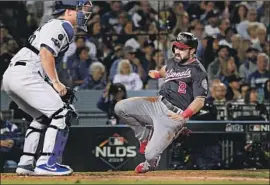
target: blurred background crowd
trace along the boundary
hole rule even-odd
[[[166,62],[168,58],[172,57],[171,42],[180,31],[187,31],[192,33],[200,40],[196,55],[208,72],[210,84],[210,90],[206,105],[219,104],[223,105],[228,102],[243,104],[252,104],[256,106],[256,110],[263,116],[263,120],[270,117],[266,105],[270,98],[270,63],[269,59],[270,51],[270,1],[170,1],[164,0],[134,1],[93,1],[94,6],[92,16],[88,23],[88,33],[76,29],[76,37],[65,54],[56,58],[57,69],[62,83],[79,91],[86,90],[104,90],[97,103],[97,108],[108,114],[110,124],[116,124],[118,120],[114,113],[113,108],[116,102],[127,97],[127,91],[134,91],[148,89],[159,89],[164,80],[158,80],[150,79],[147,74],[149,70],[159,70]],[[52,18],[52,13],[54,1],[6,1],[1,3],[0,10],[0,41],[1,45],[0,56],[0,80],[11,59],[21,47],[25,45],[29,36],[40,26]],[[16,140],[17,136],[15,127],[5,120],[1,118],[1,128],[8,134],[4,140],[1,136],[1,147],[5,147],[1,153],[9,152],[17,144]],[[31,122],[31,118],[19,110],[17,105],[12,102],[8,107],[15,111],[15,117],[22,117]],[[205,117],[209,120],[214,115],[214,121],[217,116],[213,107],[207,106],[211,113]]]
[[[76,37],[65,55],[57,57],[57,68],[63,83],[78,90],[85,89],[105,89],[107,83],[122,83],[127,90],[158,89],[163,81],[150,79],[147,75],[150,69],[160,69],[172,55],[170,43],[180,31],[187,31],[193,33],[200,40],[196,56],[203,64],[207,70],[214,91],[222,91],[217,98],[221,100],[240,100],[246,99],[246,94],[250,88],[255,89],[257,93],[254,98],[248,98],[247,102],[252,101],[264,102],[268,100],[270,87],[269,58],[270,27],[269,20],[269,2],[265,1],[244,2],[238,1],[202,1],[198,2],[188,1],[93,1],[94,7],[91,19],[88,23],[88,32],[84,33],[80,30],[76,30]],[[1,8],[1,77],[13,55],[27,42],[28,36],[40,26],[53,17],[51,16],[53,1],[23,1],[21,2],[5,2]],[[217,95],[212,94],[213,98]]]

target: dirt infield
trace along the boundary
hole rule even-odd
[[[30,177],[16,176],[16,174],[1,174],[1,184],[91,184],[89,183],[96,184],[269,184],[269,170],[251,171],[240,170],[238,171],[225,171],[161,171],[151,172],[144,174],[136,174],[133,172],[99,172],[79,173],[75,173],[71,176],[53,177],[42,177],[34,176]]]

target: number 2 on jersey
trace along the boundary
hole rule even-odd
[[[180,81],[179,84],[178,93],[181,94],[186,94],[186,92],[187,84],[184,82]]]

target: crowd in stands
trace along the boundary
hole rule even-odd
[[[225,101],[245,99],[243,90],[257,89],[257,100],[261,102],[269,100],[269,78],[270,28],[269,17],[270,9],[269,2],[265,1],[244,2],[238,1],[200,1],[196,2],[190,1],[93,1],[94,6],[91,19],[88,23],[88,33],[76,29],[76,36],[65,55],[57,58],[57,70],[63,83],[78,90],[92,89],[97,90],[105,89],[107,83],[122,83],[127,90],[158,89],[163,81],[148,79],[148,71],[154,69],[158,70],[166,63],[166,59],[172,57],[171,42],[180,31],[187,31],[192,33],[200,40],[196,55],[208,72],[210,84],[219,78],[221,84],[219,90],[225,91]],[[53,2],[49,1],[40,2],[28,1],[26,2],[10,2],[3,6],[1,29],[1,77],[13,55],[20,49],[27,40],[27,36],[40,25],[52,18],[51,14]],[[17,22],[8,22],[7,18],[12,15],[22,15]],[[22,34],[18,26],[18,21],[23,22],[27,25]],[[17,7],[17,11],[13,11],[14,7]]]

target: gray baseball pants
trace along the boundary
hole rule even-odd
[[[170,110],[165,106],[161,100],[161,97],[138,97],[126,99],[121,101],[116,104],[115,109],[115,113],[119,116],[122,121],[128,125],[134,130],[136,138],[141,142],[148,139],[149,131],[151,130],[145,127],[147,125],[152,125],[153,129],[153,133],[151,138],[146,148],[145,152],[145,156],[146,160],[150,166],[154,168],[158,165],[157,162],[163,152],[171,143],[175,138],[182,126],[183,122],[173,120],[167,116]]]

